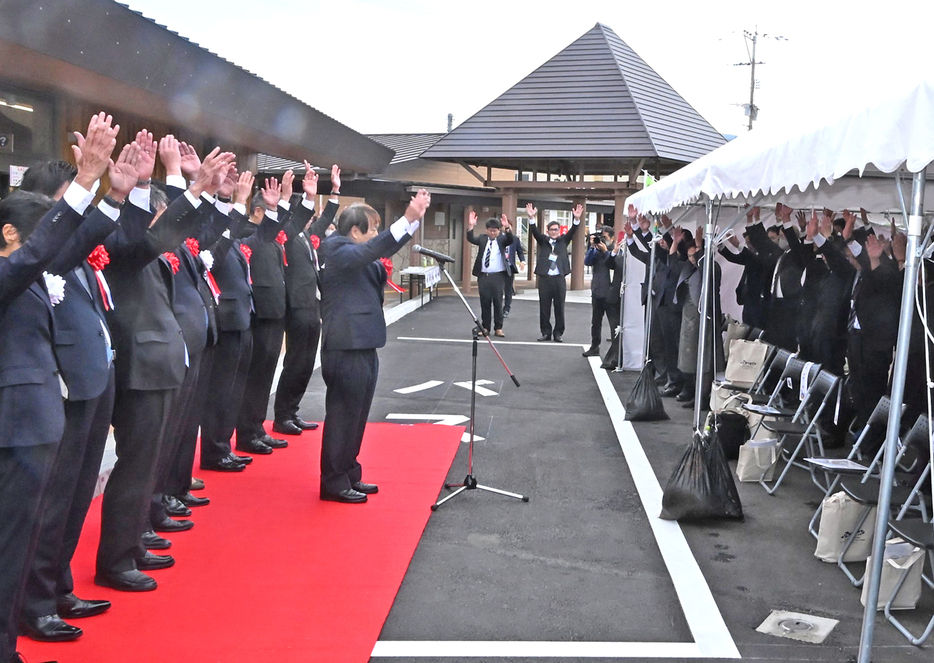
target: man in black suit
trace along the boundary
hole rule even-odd
[[[273,432],[298,435],[304,430],[315,430],[319,425],[299,418],[298,409],[314,370],[321,325],[319,300],[317,247],[324,238],[336,214],[340,189],[340,168],[333,164],[331,172],[331,196],[320,218],[309,220],[301,232],[293,235],[285,245],[287,264],[285,273],[286,279],[287,309],[285,322],[286,350],[275,396]],[[303,199],[300,204],[312,211],[317,190],[318,177],[308,162],[305,162],[306,175],[303,179]]]
[[[380,216],[371,206],[359,204],[346,208],[340,216],[336,232],[321,243],[322,338],[322,374],[327,387],[326,408],[321,454],[321,499],[349,503],[365,503],[368,495],[379,491],[376,485],[362,482],[362,468],[357,460],[378,376],[377,348],[385,346],[386,328],[382,305],[387,274],[379,259],[390,257],[412,238],[430,203],[430,193],[421,189],[412,199],[403,216],[382,233],[378,232]]]
[[[746,245],[741,247],[738,238],[733,234],[719,250],[720,255],[728,262],[743,266],[743,273],[735,292],[737,304],[742,305],[742,321],[747,325],[764,330],[767,324],[771,295],[770,291],[775,264],[781,251],[773,242],[774,251],[761,255],[748,239],[748,233],[744,233]]]
[[[564,309],[567,289],[566,277],[570,272],[570,262],[568,254],[568,247],[580,224],[583,207],[578,204],[573,210],[573,224],[566,234],[560,236],[560,225],[556,222],[550,222],[547,227],[547,235],[541,233],[537,227],[537,209],[530,202],[526,207],[530,231],[538,244],[538,252],[535,272],[538,277],[538,287],[540,311],[540,327],[541,335],[537,341],[547,341],[553,338],[555,342],[561,342],[565,327]],[[551,310],[553,305],[555,313],[554,328],[551,322]]]
[[[120,127],[112,127],[112,119],[102,113],[91,119],[86,138],[78,134],[74,151],[79,172],[58,203],[52,206],[49,198],[34,193],[16,192],[0,202],[0,413],[0,489],[0,615],[0,661],[14,660],[23,589],[31,558],[37,544],[40,502],[66,425],[62,398],[65,390],[53,350],[53,301],[60,302],[63,290],[55,292],[54,279],[39,278],[84,220],[83,214],[92,201],[94,185],[105,171]]]
[[[512,300],[515,294],[515,289],[514,285],[515,277],[521,269],[525,270],[525,254],[520,237],[515,234],[512,244],[506,248],[507,274],[507,281],[504,296],[504,301],[503,314],[504,318],[508,317],[511,310]]]
[[[507,216],[503,214],[500,220],[489,218],[486,223],[486,235],[476,238],[473,232],[477,222],[477,215],[471,210],[468,221],[467,241],[479,247],[472,272],[477,278],[481,309],[481,321],[485,335],[489,333],[491,321],[491,309],[494,334],[499,337],[505,336],[503,329],[503,300],[509,266],[505,256],[506,251],[513,241],[513,237]]]
[[[599,228],[599,234],[591,237],[591,244],[585,256],[584,265],[592,267],[591,289],[592,305],[591,336],[591,347],[581,355],[587,357],[600,355],[600,346],[602,322],[605,316],[612,332],[619,324],[620,288],[624,255],[615,251],[614,229],[610,226],[603,226]]]
[[[235,155],[215,149],[203,162],[196,181],[156,219],[149,208],[148,182],[142,181],[129,197],[119,229],[104,242],[112,262],[106,267],[115,305],[108,318],[117,351],[116,370],[116,392],[113,424],[118,458],[104,492],[95,583],[123,591],[149,591],[156,588],[156,581],[139,571],[168,567],[175,562],[170,556],[151,555],[140,542],[149,519],[150,501],[155,488],[156,467],[174,396],[183,381],[189,357],[183,335],[172,309],[172,266],[164,254],[190,236],[202,221],[199,207],[206,203],[201,193],[213,194],[219,187]],[[165,136],[158,147],[168,174],[180,176],[180,155],[175,137]],[[153,141],[146,139],[142,148],[149,159],[154,160]]]
[[[65,403],[65,427],[42,503],[38,544],[28,573],[20,625],[22,633],[36,640],[63,641],[78,638],[83,630],[66,623],[64,619],[94,616],[110,608],[110,601],[85,601],[75,596],[70,565],[97,482],[113,410],[114,391],[113,348],[104,312],[113,305],[102,271],[103,249],[95,249],[113,230],[120,211],[111,204],[124,201],[137,182],[138,145],[127,145],[109,172],[110,189],[104,200],[65,245],[47,270],[64,278],[64,299],[54,307],[56,356],[68,393]]]

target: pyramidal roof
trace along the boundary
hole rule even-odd
[[[540,170],[561,164],[578,166],[589,173],[620,172],[623,165],[641,160],[688,163],[725,143],[724,137],[608,27],[599,23],[421,154],[424,159],[461,160],[474,164]]]

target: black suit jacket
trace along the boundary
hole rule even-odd
[[[39,279],[60,248],[82,222],[82,217],[62,199],[45,215],[25,243],[8,257],[0,257],[0,448],[59,443],[64,430],[64,411],[56,361],[53,351],[53,309],[47,292]]]
[[[204,276],[204,266],[199,257],[194,257],[186,245],[182,245],[174,251],[179,260],[179,269],[174,275],[174,287],[173,310],[183,334],[184,339],[190,353],[200,354],[206,346],[216,344],[217,337],[216,304]]]
[[[552,251],[551,242],[549,237],[539,231],[536,223],[530,223],[529,228],[538,245],[535,275],[546,276],[551,268],[551,262],[548,258]],[[557,256],[556,265],[561,276],[565,276],[570,273],[570,262],[568,252],[568,246],[576,233],[580,223],[573,223],[567,232],[555,240],[554,251]]]
[[[612,303],[620,300],[620,289],[623,267],[624,254],[621,252],[614,256],[611,251],[601,252],[595,248],[591,247],[585,256],[585,265],[592,266],[591,291],[592,297],[607,300]]]
[[[513,242],[506,248],[505,256],[508,263],[507,273],[513,274],[517,274],[519,270],[516,261],[525,262],[525,253],[520,239],[518,236],[514,236]]]
[[[171,250],[197,229],[205,209],[204,202],[197,210],[185,196],[180,196],[168,206],[158,221],[150,228],[152,213],[141,209],[129,202],[124,206],[120,229],[108,237],[104,244],[112,260],[104,270],[112,289],[115,308],[107,314],[117,351],[116,374],[117,390],[167,390],[179,386],[184,379],[186,349],[182,331],[176,319],[172,306],[174,286],[172,269],[161,253]]]
[[[65,278],[65,298],[54,307],[55,327],[55,350],[62,376],[68,389],[68,399],[74,401],[91,400],[101,395],[109,382],[110,364],[107,349],[107,335],[111,335],[106,320],[104,300],[94,271],[87,261],[89,253],[116,228],[116,223],[98,210],[94,210],[50,265],[48,270]],[[87,286],[81,280],[83,275]]]
[[[467,241],[479,247],[472,271],[473,276],[479,276],[482,274],[483,260],[489,240],[489,236],[484,234],[480,237],[476,237],[473,233],[473,230],[468,230],[467,235]],[[514,237],[511,233],[501,231],[496,240],[501,253],[504,269],[504,273],[510,273],[510,265],[506,254],[508,247],[512,245]]]
[[[287,304],[290,309],[313,309],[317,314],[319,307],[317,294],[318,280],[318,268],[315,259],[315,250],[310,242],[310,236],[318,237],[319,241],[324,239],[325,232],[332,222],[339,206],[337,203],[329,201],[322,213],[307,230],[302,230],[292,236],[285,246],[288,263],[285,272],[286,282]],[[294,216],[299,223],[306,214],[296,207]],[[299,207],[305,207],[299,202]]]
[[[214,264],[211,272],[217,283],[220,292],[217,310],[217,321],[220,331],[243,331],[250,328],[251,314],[253,303],[252,290],[249,280],[249,266],[240,248],[240,243],[230,237],[221,237],[211,249],[214,257]]]
[[[252,254],[249,262],[252,279],[253,296],[256,317],[264,319],[282,319],[286,314],[285,254],[284,247],[275,239],[282,230],[288,234],[297,234],[291,224],[290,213],[279,207],[277,220],[273,220],[270,216],[266,215],[253,234],[241,243],[250,247]]]
[[[386,328],[383,310],[383,290],[387,277],[385,269],[377,260],[383,257],[390,257],[412,238],[406,233],[398,243],[388,228],[367,243],[357,244],[348,237],[334,233],[320,244],[321,269],[320,273],[322,297],[322,351],[372,349],[383,347],[386,342]]]

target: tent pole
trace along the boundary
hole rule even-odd
[[[694,430],[699,432],[701,415],[704,378],[706,341],[708,332],[709,301],[712,290],[712,283],[714,274],[713,265],[714,226],[713,209],[713,202],[707,197],[706,204],[706,212],[707,220],[705,228],[705,238],[703,258],[704,262],[701,296],[700,320],[698,336],[697,368],[695,378]]]
[[[643,360],[643,366],[648,362],[650,349],[650,340],[652,331],[653,283],[655,274],[656,240],[658,232],[658,219],[656,218],[653,223],[653,230],[651,234],[649,268],[647,282],[647,295],[645,319],[645,323],[646,327],[644,335]]]
[[[613,372],[623,372],[623,350],[625,333],[625,328],[624,324],[625,318],[625,312],[628,271],[628,261],[629,257],[628,250],[628,245],[624,239],[620,250],[623,254],[623,261],[619,301],[620,301],[619,327],[618,342],[618,352],[617,365]]]
[[[872,563],[868,573],[867,599],[864,610],[858,656],[858,663],[870,663],[871,651],[880,585],[885,541],[888,529],[892,487],[895,468],[896,444],[899,433],[914,305],[920,262],[920,250],[919,241],[922,229],[925,177],[925,170],[913,174],[910,215],[908,221],[908,229],[906,258],[897,341],[892,380],[891,405],[887,426],[875,529],[872,548]]]

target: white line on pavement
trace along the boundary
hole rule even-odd
[[[392,390],[396,393],[403,394],[409,394],[419,392],[444,384],[444,381],[435,380],[431,380],[426,382],[408,387]]]

